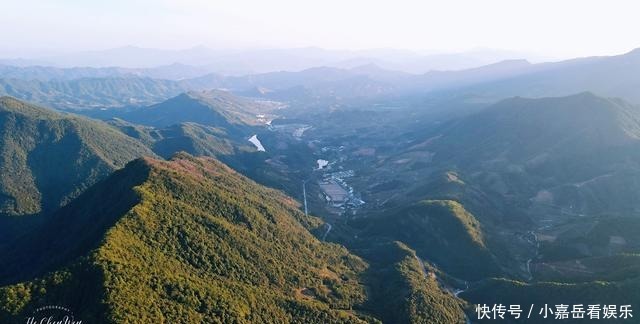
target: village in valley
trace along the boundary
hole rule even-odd
[[[336,162],[330,162],[319,158],[317,161],[318,166],[315,172],[319,172],[321,176],[317,182],[327,203],[329,211],[335,214],[345,215],[349,213],[354,216],[358,208],[362,207],[365,203],[361,198],[348,183],[348,179],[355,176],[354,170],[344,170],[342,166],[338,166]],[[339,151],[340,148],[323,147],[321,151],[326,152],[332,150]]]

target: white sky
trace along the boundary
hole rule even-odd
[[[640,47],[640,2],[629,0],[446,0],[439,1],[399,0],[390,1],[362,0],[106,0],[0,0],[0,50],[32,49],[73,50],[101,49],[130,45],[158,48],[184,48],[200,45],[212,47],[290,47],[313,46],[334,49],[390,48],[455,51],[479,47],[524,51],[558,57],[616,54]]]

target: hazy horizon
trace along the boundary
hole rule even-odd
[[[332,0],[321,3],[302,3],[290,0],[282,0],[266,3],[246,0],[214,4],[203,0],[176,1],[172,0],[151,1],[147,0],[130,1],[116,0],[105,4],[68,0],[49,1],[27,0],[6,4],[0,16],[0,29],[19,32],[1,34],[0,39],[4,45],[0,52],[3,58],[33,58],[77,52],[111,49],[126,46],[174,50],[203,46],[214,49],[280,49],[314,47],[330,50],[353,51],[375,49],[398,49],[424,53],[458,53],[480,48],[522,53],[526,56],[560,59],[589,56],[622,54],[640,46],[640,36],[634,35],[640,26],[634,15],[634,2],[617,3],[615,7],[602,3],[579,1],[508,1],[494,0],[481,2],[460,0],[438,3],[431,1],[403,1],[391,3],[374,3],[359,1],[344,3]]]

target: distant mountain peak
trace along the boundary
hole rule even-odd
[[[624,60],[625,59],[629,60],[629,59],[634,61],[634,62],[640,59],[640,48],[636,48],[624,54],[616,56],[612,56],[611,58],[620,58]]]
[[[505,60],[501,61],[491,64],[476,68],[477,69],[495,68],[498,67],[513,68],[524,67],[528,67],[532,65],[528,60],[524,59],[508,59],[510,60]]]
[[[158,127],[165,127],[186,122],[192,122],[207,126],[219,127],[231,132],[239,131],[243,128],[257,123],[255,116],[266,106],[247,98],[237,96],[225,90],[214,89],[203,91],[191,91],[180,94],[163,102],[147,107],[135,110],[123,117],[125,120],[144,125]]]
[[[640,47],[638,48],[632,49],[632,50],[625,54],[623,55],[640,55]]]
[[[531,98],[514,97],[502,101],[475,114],[464,118],[442,136],[442,147],[447,149],[442,154],[449,152],[469,152],[468,159],[489,160],[498,156],[520,162],[537,157],[550,155],[558,158],[573,154],[577,156],[591,152],[603,151],[612,147],[622,147],[636,142],[640,136],[640,109],[620,100],[612,100],[600,97],[590,92],[582,92],[565,97]],[[491,145],[477,140],[492,138]]]
[[[350,69],[350,70],[355,71],[372,71],[370,70],[377,71],[381,71],[385,70],[377,64],[372,62],[370,63],[369,63],[357,66]]]
[[[599,99],[603,100],[606,98],[601,97],[590,91],[583,91],[564,96],[557,96],[551,97],[537,98],[521,96],[516,96],[509,98],[504,99],[496,104],[497,105],[504,103],[508,103],[514,101],[528,101],[532,102],[553,101],[569,101],[577,99]]]

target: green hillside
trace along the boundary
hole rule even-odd
[[[637,175],[640,170],[640,107],[615,99],[600,98],[588,92],[566,97],[534,99],[515,98],[506,100],[466,117],[444,124],[436,129],[432,129],[420,139],[414,141],[413,146],[395,157],[389,163],[422,154],[430,158],[429,165],[431,170],[454,170],[472,187],[477,188],[495,203],[490,209],[512,209],[507,213],[517,214],[523,209],[535,212],[539,217],[545,214],[582,215],[592,215],[606,213],[625,216],[638,210],[640,183]],[[421,190],[419,181],[413,190]],[[622,187],[629,190],[615,190]],[[406,170],[407,176],[413,175]]]
[[[451,127],[444,129],[440,137],[427,147],[439,153],[435,160],[454,159],[460,163],[484,163],[488,166],[497,165],[501,162],[527,164],[531,167],[540,167],[569,158],[579,159],[590,153],[615,153],[615,149],[637,143],[640,138],[640,108],[619,100],[601,98],[589,93],[583,93],[572,96],[555,98],[532,99],[516,98],[505,100],[478,113],[454,123]]]
[[[438,278],[439,272],[428,263],[420,260],[415,252],[402,243],[397,241],[387,242],[373,242],[360,246],[359,252],[364,256],[371,265],[367,273],[371,296],[366,306],[385,323],[464,323],[463,302],[444,287],[444,283]]]
[[[68,202],[90,186],[137,157],[154,156],[153,152],[136,140],[124,135],[116,129],[105,124],[76,116],[63,114],[25,103],[9,97],[1,97],[0,102],[0,153],[0,215],[22,215],[49,212]]]
[[[134,123],[157,127],[164,127],[185,122],[193,122],[204,125],[222,128],[229,132],[239,132],[242,126],[251,125],[258,125],[256,115],[267,113],[274,108],[273,106],[237,96],[225,91],[213,90],[202,92],[192,92],[184,93],[158,104],[134,110],[129,113],[122,114],[121,118]]]
[[[425,200],[411,206],[388,212],[377,218],[368,219],[361,221],[368,224],[361,236],[387,238],[403,242],[414,249],[418,255],[439,266],[444,270],[452,275],[467,279],[476,279],[499,274],[500,270],[487,247],[482,228],[476,218],[457,202],[449,200]]]
[[[82,233],[93,233],[78,241],[53,237],[39,252],[45,254],[54,246],[56,251],[72,251],[91,246],[96,247],[79,259],[67,256],[67,261],[76,260],[61,270],[24,283],[11,285],[0,290],[1,318],[10,319],[28,312],[45,302],[63,303],[77,310],[81,316],[114,323],[150,321],[226,323],[231,322],[299,321],[304,322],[360,322],[363,317],[353,310],[365,301],[366,294],[359,275],[368,265],[337,245],[322,243],[308,232],[322,225],[318,219],[304,216],[299,210],[296,202],[275,191],[261,187],[214,160],[181,155],[168,162],[150,159],[134,162],[64,208],[57,214],[59,222],[83,222]],[[90,214],[97,194],[107,200],[97,206],[114,204],[110,213]],[[109,190],[122,193],[114,196],[103,196],[101,186],[109,186]],[[71,292],[77,290],[93,294],[86,299],[79,299]],[[139,185],[134,177],[142,175],[142,180]],[[130,201],[137,201],[129,208]]]
[[[87,109],[99,107],[110,107],[137,106],[151,104],[161,101],[184,92],[188,88],[177,82],[165,80],[155,80],[150,78],[109,76],[110,77],[95,77],[66,80],[55,79],[46,81],[40,80],[8,78],[0,79],[0,95],[5,95],[61,109]]]
[[[183,151],[196,156],[207,156],[219,158],[223,156],[228,156],[245,152],[254,152],[256,148],[243,137],[232,137],[223,128],[202,125],[190,122],[185,122],[160,128],[138,125],[117,118],[108,121],[108,123],[116,127],[128,135],[137,139],[149,147],[157,154],[165,158],[169,158],[177,152]]]
[[[265,323],[377,323],[459,323],[463,321],[463,302],[455,297],[440,276],[447,276],[427,262],[422,262],[411,249],[399,242],[383,241],[354,248],[367,262],[338,245],[319,241],[325,227],[318,218],[303,215],[295,201],[279,192],[259,185],[212,158],[196,158],[181,152],[168,162],[147,158],[136,160],[86,191],[72,202],[55,212],[37,233],[20,240],[0,253],[3,257],[0,268],[0,322],[19,321],[40,306],[61,304],[73,310],[76,317],[94,323],[163,322],[196,323]],[[464,225],[474,226],[468,216],[462,216]],[[46,233],[64,231],[66,235],[50,237]]]

